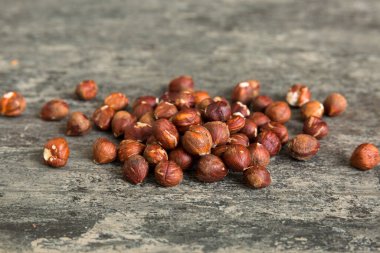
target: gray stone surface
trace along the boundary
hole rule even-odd
[[[348,166],[348,158],[355,146],[363,142],[372,142],[380,146],[380,32],[380,2],[344,0],[322,1],[271,0],[171,1],[90,1],[53,1],[47,0],[25,1],[0,0],[0,93],[16,89],[24,94],[28,102],[27,112],[20,118],[0,118],[0,252],[120,252],[243,252],[288,250],[294,252],[317,251],[380,251],[380,169],[362,173]],[[65,122],[47,123],[38,118],[38,110],[45,101],[58,97],[66,99],[73,110],[79,110],[90,114],[109,91],[123,91],[132,99],[147,93],[158,95],[172,77],[183,73],[194,75],[198,88],[207,90],[212,94],[228,95],[233,84],[240,80],[255,78],[263,82],[262,93],[281,99],[289,85],[299,81],[309,84],[315,98],[322,100],[331,92],[336,91],[346,94],[350,107],[342,117],[327,120],[332,134],[321,142],[322,148],[318,156],[309,162],[299,162],[289,159],[285,153],[272,159],[269,169],[272,174],[273,186],[259,191],[246,188],[241,182],[241,174],[231,174],[223,182],[212,184],[198,183],[190,172],[179,187],[167,189],[158,187],[151,176],[142,186],[133,186],[122,179],[118,163],[101,166],[91,163],[91,144],[96,137],[108,134],[95,131],[83,138],[68,138],[72,152],[67,168],[51,169],[41,164],[42,146],[48,138],[63,135]],[[72,94],[77,81],[88,78],[95,79],[100,85],[100,94],[94,102],[78,102]],[[288,125],[293,135],[301,130],[302,124],[296,110],[293,119]],[[10,64],[16,58],[20,64]]]

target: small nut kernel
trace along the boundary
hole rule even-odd
[[[157,97],[153,96],[139,96],[134,102],[132,107],[134,108],[139,105],[142,104],[147,104],[151,107],[153,108],[156,107],[159,102],[159,99]]]
[[[258,189],[264,188],[270,185],[272,181],[271,176],[269,172],[265,167],[259,166],[253,166],[244,171],[244,179],[248,186]]]
[[[75,92],[78,97],[83,100],[90,100],[95,98],[97,94],[98,90],[98,87],[94,80],[85,80],[83,81],[77,85]]]
[[[179,110],[186,108],[190,108],[194,107],[195,103],[195,100],[193,95],[192,92],[188,91],[180,91],[182,92],[172,93],[171,96],[171,100],[174,104]]]
[[[114,116],[115,112],[112,108],[107,105],[105,105],[95,110],[92,116],[92,119],[95,125],[101,130],[105,131],[109,129],[110,129],[112,120]]]
[[[43,156],[44,163],[51,167],[55,167],[56,168],[65,166],[68,160],[70,154],[70,150],[67,141],[63,138],[55,138],[48,140],[44,147]]]
[[[200,181],[209,183],[223,180],[228,173],[228,171],[223,162],[220,158],[214,155],[209,154],[204,156],[199,160],[197,168],[195,174],[196,178]]]
[[[128,106],[129,101],[127,97],[122,93],[118,92],[113,92],[115,93],[110,93],[104,100],[104,104],[109,106],[116,111],[122,110],[123,109]]]
[[[231,108],[227,102],[223,101],[218,101],[210,104],[209,104],[205,110],[205,114],[207,118],[211,121],[222,121],[224,122],[231,118]]]
[[[137,123],[129,125],[125,128],[124,137],[124,139],[128,139],[135,140],[142,142],[145,142],[148,138],[148,137],[152,135],[153,131],[153,129],[151,125],[139,122],[135,122]]]
[[[281,141],[278,137],[273,131],[263,130],[258,136],[257,141],[265,147],[268,151],[271,156],[275,156],[276,155],[280,152],[282,145],[281,146]]]
[[[172,117],[176,114],[177,114],[178,110],[176,106],[173,104],[165,101],[158,104],[154,111],[154,117],[157,119],[161,119],[163,118],[168,119]]]
[[[324,113],[324,108],[323,104],[318,101],[314,100],[304,104],[301,108],[301,114],[304,119],[306,119],[313,116],[315,117],[322,118]]]
[[[170,92],[190,91],[192,91],[194,88],[194,82],[191,76],[183,75],[184,76],[180,76],[170,81],[169,86],[169,88],[168,86]]]
[[[236,133],[237,133],[242,129],[244,128],[246,119],[245,121],[245,119],[244,116],[239,113],[237,113],[233,115],[232,116],[226,123],[228,127],[231,134]]]
[[[326,115],[333,117],[337,116],[341,114],[346,110],[347,106],[347,102],[346,98],[342,95],[338,93],[331,93],[326,99],[323,104],[324,106]]]
[[[145,148],[145,145],[135,140],[123,140],[119,145],[118,151],[117,152],[119,161],[124,162],[129,158],[134,155],[141,155],[143,152]]]
[[[142,103],[140,104],[139,104],[134,107],[133,108],[132,114],[136,116],[136,118],[140,118],[147,113],[153,112],[154,109],[150,104],[146,103]]]
[[[277,101],[272,103],[265,109],[265,114],[273,121],[281,123],[285,123],[290,120],[291,116],[291,110],[286,102],[281,101]]]
[[[155,122],[155,123],[153,127],[153,134],[156,139],[161,146],[165,149],[174,149],[178,144],[179,138],[179,134],[176,128],[169,120],[165,119],[160,119]]]
[[[90,131],[92,126],[90,121],[83,113],[79,112],[73,112],[70,116],[67,122],[66,133],[66,135],[71,136],[81,136],[86,134]]]
[[[155,165],[162,161],[164,161],[168,160],[168,155],[166,151],[158,144],[149,144],[145,149],[144,153],[144,157],[148,162],[150,164]]]
[[[255,166],[267,167],[269,165],[270,161],[270,155],[268,151],[262,144],[258,143],[252,143],[248,148],[248,149],[250,152],[252,161],[252,165]]]
[[[171,161],[161,161],[155,168],[155,178],[157,182],[161,185],[165,187],[172,187],[177,185],[180,184],[183,179],[183,172],[182,170],[175,162]]]
[[[251,105],[252,111],[257,112],[264,112],[265,110],[273,101],[269,96],[261,95],[253,99]]]
[[[304,161],[309,160],[317,154],[319,150],[320,146],[320,144],[318,140],[314,137],[309,135],[303,134],[299,134],[293,139],[288,142],[287,146],[289,154],[294,158],[298,160]]]
[[[227,145],[220,145],[222,146],[218,146],[212,149],[212,154],[219,157],[222,157],[225,152],[227,151],[229,146]]]
[[[311,97],[311,93],[307,86],[306,86],[302,84],[294,84],[288,91],[287,95],[286,96],[286,100],[289,104],[290,105],[294,107],[300,107],[304,105],[306,103],[310,101]]]
[[[235,144],[233,145],[229,145],[227,150],[223,155],[223,160],[225,164],[226,164],[228,168],[236,172],[241,172],[247,169],[251,164],[251,158],[249,150],[245,147],[241,145]]]
[[[322,120],[322,119],[312,116],[313,117],[309,117],[304,123],[303,130],[304,133],[312,136],[318,139],[321,139],[328,135],[329,129],[327,123]]]
[[[271,122],[267,123],[260,128],[263,130],[268,130],[273,132],[277,135],[283,145],[284,144],[289,140],[288,130],[286,126],[280,123],[276,122]]]
[[[115,137],[120,137],[118,136],[124,135],[124,132],[127,127],[136,123],[136,117],[128,112],[126,111],[120,111],[116,112],[111,122],[112,131]]]
[[[205,127],[196,125],[192,125],[194,126],[190,126],[189,130],[185,132],[182,141],[183,148],[189,153],[193,155],[197,155],[202,156],[208,154],[210,154],[213,143],[211,134],[210,133]]]
[[[196,109],[198,109],[201,113],[202,117],[207,118],[205,113],[208,106],[209,105],[215,101],[211,98],[207,98],[203,100],[200,103],[196,104]]]
[[[249,146],[249,137],[242,133],[235,133],[237,134],[232,134],[229,141],[229,144],[238,144],[247,147]]]
[[[254,122],[254,121],[250,119],[246,119],[244,127],[240,131],[240,133],[244,134],[250,139],[248,140],[253,140],[257,137],[258,131],[257,126]]]
[[[14,117],[19,116],[25,111],[26,107],[26,101],[24,97],[19,93],[15,92],[9,92],[5,94],[0,98],[0,115],[6,116],[9,117]]]
[[[203,125],[210,133],[212,137],[213,144],[213,148],[219,145],[222,145],[227,144],[230,138],[230,134],[228,126],[224,122],[220,121],[210,121],[212,122],[207,122],[207,123]]]
[[[153,112],[150,112],[146,113],[142,116],[140,117],[138,121],[142,123],[143,123],[153,126],[156,119],[155,120]]]
[[[250,115],[249,119],[253,121],[257,126],[258,127],[260,127],[265,124],[271,121],[269,117],[263,113],[261,112],[254,112],[254,113]]]
[[[40,112],[40,116],[43,120],[50,121],[58,121],[66,117],[69,113],[69,105],[63,100],[59,99],[55,99],[46,103],[42,108]]]
[[[242,82],[241,82],[237,84],[234,88],[232,92],[232,101],[239,101],[245,104],[247,104],[251,103],[252,99],[258,96],[260,91],[260,85],[259,81],[255,80],[250,80]]]
[[[244,104],[238,101],[238,102],[233,103],[231,107],[232,114],[239,113],[244,117],[246,117],[250,116],[251,113],[247,105]]]
[[[107,139],[105,138],[99,138],[94,142],[93,147],[93,161],[98,164],[104,164],[109,163],[115,160],[117,156],[117,150],[116,145]]]
[[[354,151],[351,157],[350,162],[351,166],[363,171],[368,170],[370,170],[374,168],[380,164],[380,156],[379,149],[374,145],[370,143],[365,143],[360,145],[354,150]]]
[[[199,111],[195,109],[191,108],[185,108],[180,111],[172,118],[172,122],[177,128],[179,132],[184,132],[188,130],[191,125],[198,125],[200,124],[202,120]]]
[[[139,184],[143,182],[147,176],[149,171],[149,167],[147,161],[140,155],[135,155],[126,160],[123,166],[123,174],[126,180],[133,184]]]
[[[170,161],[174,161],[177,165],[179,165],[182,170],[184,171],[190,169],[192,165],[193,161],[193,160],[192,156],[185,151],[182,147],[177,147],[176,149],[172,150],[169,154],[169,159]]]
[[[198,91],[194,91],[193,93],[194,99],[196,105],[203,101],[204,99],[209,98],[210,98],[210,96],[208,92],[207,91],[199,90]]]

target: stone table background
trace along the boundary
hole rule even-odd
[[[51,1],[47,0],[27,1],[0,0],[0,93],[10,90],[22,91],[28,102],[27,112],[20,118],[0,118],[0,252],[84,252],[88,251],[107,252],[129,251],[138,252],[239,252],[288,250],[294,252],[317,251],[380,251],[380,169],[362,173],[347,166],[348,158],[355,146],[363,142],[380,143],[380,32],[380,2],[344,0],[320,1],[272,0],[171,1],[90,1]],[[142,186],[133,186],[123,180],[118,164],[96,165],[91,162],[91,144],[96,137],[108,134],[95,131],[82,138],[68,138],[72,152],[67,168],[51,169],[41,163],[42,146],[48,138],[63,135],[65,122],[45,123],[38,118],[39,107],[47,100],[58,97],[66,99],[73,110],[80,110],[90,114],[109,91],[124,91],[131,100],[143,94],[159,95],[172,77],[182,74],[193,75],[199,89],[206,89],[213,95],[228,95],[233,83],[253,77],[262,81],[262,93],[281,99],[289,85],[295,82],[304,82],[309,85],[315,98],[322,100],[331,92],[341,92],[347,96],[350,107],[342,117],[326,119],[331,129],[331,135],[321,142],[322,148],[317,157],[309,162],[299,162],[289,159],[285,153],[272,159],[270,169],[274,185],[264,190],[251,190],[243,185],[239,174],[229,175],[223,182],[208,184],[198,183],[190,173],[179,187],[167,189],[158,187],[151,176]],[[75,99],[72,92],[79,81],[88,78],[95,79],[100,85],[100,93],[96,101],[82,102]],[[288,125],[293,136],[303,128],[297,112]]]

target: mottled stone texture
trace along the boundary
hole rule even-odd
[[[333,0],[329,1],[264,0],[179,1],[173,0],[100,1],[0,0],[0,92],[19,90],[27,97],[28,109],[21,118],[0,118],[0,252],[87,252],[116,252],[129,250],[133,252],[240,252],[289,250],[293,252],[316,251],[380,251],[380,168],[364,173],[348,167],[348,159],[355,146],[363,142],[372,142],[380,146],[380,1]],[[228,95],[233,84],[248,77],[262,80],[262,92],[282,100],[288,86],[295,82],[304,82],[310,86],[316,99],[322,100],[332,91],[342,92],[349,100],[349,110],[341,117],[327,119],[332,134],[321,142],[322,149],[316,158],[308,162],[296,162],[283,153],[273,159],[269,168],[273,178],[273,186],[263,190],[252,190],[241,184],[242,174],[229,175],[222,183],[203,184],[196,181],[191,172],[179,187],[168,189],[159,187],[151,176],[142,186],[135,186],[123,181],[119,164],[95,165],[91,160],[91,144],[96,137],[108,135],[95,131],[85,137],[67,138],[72,151],[68,166],[62,169],[52,169],[41,164],[42,146],[48,138],[64,135],[65,122],[46,123],[37,118],[42,102],[58,97],[68,100],[72,109],[90,114],[109,91],[123,91],[132,99],[144,94],[159,94],[171,78],[180,74],[193,74],[198,87],[211,93]],[[74,87],[81,79],[95,79],[100,85],[100,94],[95,102],[79,102],[73,95]],[[303,128],[298,112],[294,111],[295,115],[289,125],[292,136]],[[17,59],[19,64],[11,64],[12,59]]]

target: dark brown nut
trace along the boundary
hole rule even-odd
[[[251,164],[251,158],[249,150],[245,147],[241,145],[235,144],[233,145],[229,145],[227,150],[223,155],[223,160],[225,164],[226,164],[228,168],[236,172],[242,172],[248,168]]]
[[[200,181],[209,183],[214,182],[220,181],[224,179],[228,173],[228,169],[225,166],[222,160],[218,157],[214,155],[209,154],[202,157],[200,159],[197,166],[195,174],[196,178]]]
[[[248,147],[250,142],[249,141],[249,137],[242,133],[235,133],[237,134],[232,134],[229,141],[229,144],[238,144],[243,146]]]
[[[24,97],[19,93],[15,92],[9,92],[5,94],[0,98],[0,115],[11,117],[19,116],[20,115],[25,111],[26,107],[26,101]]]
[[[268,123],[267,123],[260,128],[263,130],[268,130],[273,132],[277,135],[281,142],[281,144],[285,144],[289,139],[288,130],[286,126],[280,123],[276,122],[270,122]]]
[[[212,154],[219,157],[222,157],[225,152],[227,151],[229,146],[227,145],[220,145],[222,146],[218,146],[212,149]]]
[[[253,99],[251,105],[252,111],[257,112],[264,112],[267,107],[272,103],[273,103],[273,101],[269,96],[261,95]]]
[[[271,103],[265,110],[265,114],[273,121],[281,123],[285,123],[290,120],[291,116],[291,110],[287,103],[282,101],[278,101]]]
[[[145,142],[148,138],[148,137],[152,135],[153,131],[153,129],[151,125],[139,122],[134,123],[136,124],[129,125],[125,128],[124,137],[124,139],[128,139],[135,140],[142,142]]]
[[[185,151],[182,147],[177,147],[176,149],[172,150],[169,154],[169,160],[174,162],[178,165],[179,165],[182,170],[184,171],[190,169],[192,165],[193,161],[193,160],[192,156]]]
[[[270,161],[270,155],[268,151],[262,144],[258,143],[252,143],[248,148],[249,152],[250,151],[252,162],[252,166],[259,166],[266,167],[269,165]]]
[[[190,76],[182,75],[184,76],[180,76],[170,81],[169,86],[169,88],[168,86],[170,92],[190,91],[192,91],[194,88],[194,83],[192,77]]]
[[[160,119],[165,118],[163,119],[168,119],[174,116],[178,111],[177,107],[173,104],[168,102],[160,102],[157,106],[154,111],[154,116],[156,119]]]
[[[69,113],[69,105],[63,100],[59,99],[55,99],[46,103],[42,108],[40,112],[40,116],[43,120],[50,121],[57,121],[61,120],[66,117]]]
[[[200,103],[196,104],[196,108],[201,112],[202,117],[206,118],[206,113],[205,115],[206,109],[208,106],[209,105],[214,102],[212,98],[207,98],[203,100]]]
[[[90,131],[92,126],[90,121],[83,113],[79,112],[73,112],[70,116],[67,122],[66,133],[66,135],[71,136],[81,136],[86,134]]]
[[[198,91],[194,91],[193,93],[194,101],[196,105],[203,101],[204,99],[209,98],[210,98],[210,96],[208,92],[207,91],[199,90]]]
[[[186,108],[190,108],[194,107],[195,103],[195,100],[193,95],[192,92],[188,91],[180,91],[182,92],[174,93],[172,94],[172,98],[171,98],[175,106],[180,110]]]
[[[165,187],[172,187],[177,185],[180,184],[183,179],[183,172],[182,170],[175,162],[171,161],[161,161],[155,168],[155,178],[157,182],[161,185]]]
[[[128,112],[126,111],[120,111],[116,112],[111,122],[112,131],[115,137],[118,137],[124,134],[125,129],[129,126],[135,124],[136,120],[136,117]]]
[[[119,161],[124,162],[129,158],[134,155],[141,155],[143,152],[145,148],[145,145],[135,140],[123,140],[119,145],[118,151],[117,152]]]
[[[352,166],[360,170],[370,170],[374,168],[380,164],[380,156],[379,149],[374,145],[370,143],[365,143],[360,145],[354,150],[354,151],[351,157],[350,162],[351,166]]]
[[[169,120],[165,119],[158,119],[153,126],[153,134],[156,139],[161,146],[165,149],[173,149],[178,145],[179,139],[179,134],[176,128]]]
[[[184,132],[188,130],[191,125],[197,125],[201,124],[202,119],[198,110],[191,108],[185,108],[178,112],[172,119],[172,123],[177,127],[178,131],[183,133]]]
[[[115,112],[112,108],[107,105],[105,105],[101,107],[97,109],[96,109],[92,116],[92,119],[95,125],[101,130],[105,131],[110,129],[112,120],[114,116]]]
[[[226,123],[228,127],[231,134],[239,132],[240,130],[244,128],[246,119],[245,121],[245,119],[244,116],[239,113],[236,113],[232,115],[232,116]]]
[[[341,94],[337,93],[331,93],[326,99],[323,104],[324,106],[326,115],[333,117],[337,116],[341,114],[346,110],[347,106],[347,101],[345,97]]]
[[[153,112],[154,109],[153,108],[150,104],[144,103],[142,103],[135,106],[132,111],[132,114],[136,116],[136,118],[140,118],[147,113],[152,112]]]
[[[250,116],[250,112],[251,113],[247,105],[244,104],[238,101],[238,102],[233,103],[231,107],[232,114],[239,113],[245,117],[246,117]]]
[[[44,163],[51,167],[55,167],[56,168],[65,166],[68,160],[70,154],[70,150],[67,141],[63,138],[55,138],[48,140],[44,147],[43,156]]]
[[[207,123],[203,125],[210,133],[212,137],[213,144],[213,148],[217,146],[227,144],[230,138],[230,134],[228,126],[224,122],[218,121],[210,121],[212,122],[207,122]]]
[[[134,108],[139,105],[142,104],[147,104],[153,108],[159,103],[159,99],[157,97],[153,96],[140,96],[142,97],[138,97],[134,102],[132,108]]]
[[[244,171],[244,179],[247,185],[253,188],[258,189],[264,188],[270,185],[272,181],[271,176],[269,172],[265,167],[259,166],[254,166]]]
[[[162,161],[167,160],[168,160],[168,155],[166,151],[158,144],[149,144],[145,149],[144,153],[144,157],[148,162],[150,164],[155,165]]]
[[[125,94],[118,92],[113,92],[115,93],[110,93],[104,100],[104,104],[109,106],[116,111],[122,110],[123,109],[128,106],[129,100],[125,95]]]
[[[287,146],[289,154],[294,158],[298,160],[304,161],[309,160],[317,154],[319,150],[320,146],[320,144],[318,140],[314,137],[309,135],[303,134],[299,134],[293,139],[288,142]]]
[[[211,153],[211,149],[213,145],[213,142],[212,137],[209,131],[205,127],[197,125],[192,125],[194,126],[190,126],[188,131],[186,131],[182,139],[182,143],[183,147],[186,151],[192,155],[197,155],[202,156]]]
[[[149,136],[146,142],[147,145],[152,144],[158,144],[158,142],[154,136],[155,135],[151,135],[150,138]]]
[[[260,89],[260,85],[259,81],[255,80],[249,80],[247,81],[238,83],[234,88],[232,92],[232,100],[235,101],[239,101],[245,104],[250,104],[253,98],[254,98],[259,95]]]
[[[154,113],[153,112],[149,112],[147,113],[146,113],[142,116],[140,117],[138,121],[142,123],[143,123],[153,126],[155,121]]]
[[[324,108],[323,104],[318,101],[314,100],[315,101],[311,101],[305,104],[301,107],[301,114],[304,119],[306,119],[313,116],[315,117],[322,118],[324,113]]]
[[[254,113],[250,115],[249,119],[253,121],[257,126],[258,127],[260,127],[265,124],[271,121],[270,118],[263,113],[259,112],[254,112]]]
[[[93,147],[93,161],[98,164],[104,164],[109,163],[115,160],[117,156],[117,149],[116,145],[107,139],[105,138],[99,138],[94,142]]]
[[[303,128],[303,132],[306,134],[310,135],[318,139],[321,139],[328,135],[329,129],[327,123],[322,120],[322,119],[315,117],[312,116],[305,120]]]
[[[258,133],[257,125],[255,124],[253,120],[249,119],[246,119],[244,127],[240,130],[240,133],[244,134],[250,139],[248,140],[252,140],[256,138]]]
[[[306,103],[310,101],[311,97],[311,93],[307,86],[306,86],[302,84],[294,84],[288,91],[286,96],[286,100],[289,104],[290,105],[294,107],[300,107],[304,105]]]
[[[257,141],[265,147],[268,151],[271,156],[274,156],[278,154],[282,148],[281,141],[275,133],[271,131],[265,130],[263,130],[258,136],[258,137]]]
[[[149,171],[149,167],[147,161],[140,155],[135,155],[127,159],[123,165],[123,174],[126,180],[133,184],[139,184],[143,182],[147,176]]]
[[[216,101],[218,102],[214,102],[208,105],[205,111],[205,114],[207,118],[211,121],[222,121],[224,122],[231,118],[231,108],[227,102],[221,101]]]
[[[95,98],[97,94],[98,90],[98,87],[94,80],[85,80],[83,81],[77,85],[75,92],[78,97],[83,100],[90,100]]]

